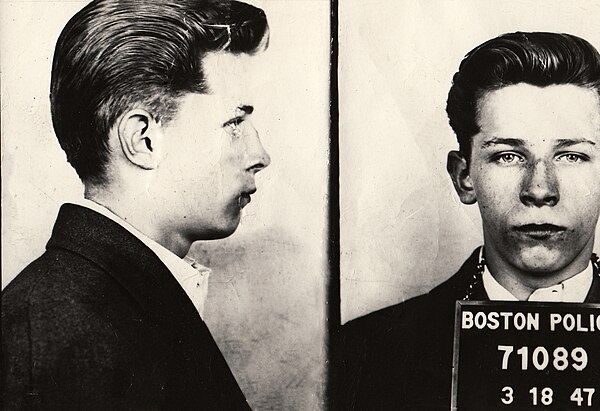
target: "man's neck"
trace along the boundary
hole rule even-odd
[[[109,190],[90,189],[86,188],[84,196],[87,199],[101,205],[145,235],[169,250],[178,256],[182,258],[188,253],[192,242],[185,238],[176,230],[172,229],[161,217],[162,213],[156,212],[151,205],[153,201],[145,196],[117,196]]]
[[[519,300],[524,301],[528,299],[533,292],[541,288],[546,288],[560,283],[582,272],[588,267],[591,256],[591,250],[584,249],[570,264],[559,270],[544,273],[522,270],[509,263],[498,253],[491,247],[485,247],[485,258],[488,269],[496,281]]]

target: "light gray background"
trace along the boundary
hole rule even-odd
[[[474,248],[482,243],[481,224],[477,207],[461,205],[445,169],[447,151],[457,148],[456,140],[447,120],[445,105],[452,77],[465,54],[479,44],[503,33],[517,31],[558,31],[579,35],[600,48],[600,2],[593,0],[578,1],[548,0],[340,0],[340,99],[341,279],[342,322],[428,291],[454,273]],[[596,253],[600,250],[597,240]]]
[[[259,0],[250,2],[266,10],[271,30],[270,47],[266,54],[263,94],[256,96],[253,120],[273,163],[257,176],[258,189],[237,232],[227,240],[195,244],[190,254],[212,268],[205,319],[253,408],[258,410],[279,409],[311,410],[321,408],[323,399],[326,257],[325,252],[328,127],[329,0]],[[65,159],[52,130],[48,97],[53,47],[64,24],[86,1],[0,1],[2,116],[2,283],[3,287],[27,264],[42,253],[59,207],[63,202],[82,196],[82,186]]]

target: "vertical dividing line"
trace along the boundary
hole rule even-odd
[[[341,325],[340,300],[340,223],[339,168],[339,129],[338,54],[339,49],[338,38],[338,0],[330,0],[330,69],[329,142],[329,159],[328,210],[328,246],[327,253],[328,257],[329,279],[326,292],[327,340],[325,353],[327,361],[325,395],[326,408],[333,411],[337,409],[337,383],[339,379],[339,333]]]

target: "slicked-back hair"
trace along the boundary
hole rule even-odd
[[[449,93],[446,109],[450,124],[457,137],[462,154],[469,162],[471,153],[471,138],[480,132],[478,118],[481,99],[489,92],[506,86],[524,83],[540,87],[562,84],[571,84],[595,90],[600,97],[600,56],[597,50],[585,40],[573,35],[543,32],[518,32],[501,35],[480,45],[466,55],[453,79],[453,83]]]
[[[267,18],[262,10],[244,3],[227,0],[94,0],[72,17],[63,30],[57,42],[53,63],[50,95],[53,125],[60,144],[82,181],[86,183],[99,184],[106,183],[106,168],[109,160],[108,135],[119,116],[133,108],[145,108],[157,122],[167,123],[176,115],[178,98],[188,93],[208,93],[207,86],[202,67],[202,60],[206,53],[223,51],[234,54],[253,54],[258,50],[268,32]]]

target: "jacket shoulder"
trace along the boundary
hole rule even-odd
[[[141,385],[134,382],[144,375],[152,375],[142,358],[149,358],[146,351],[157,351],[161,345],[151,325],[137,307],[135,301],[100,267],[83,257],[66,250],[52,249],[26,267],[2,292],[2,360],[8,371],[3,373],[4,403],[20,408],[25,406],[24,400],[40,401],[44,404],[59,404],[67,398],[74,403],[87,404],[112,398],[124,398],[126,387]],[[143,341],[155,347],[144,347]],[[151,380],[145,380],[144,384],[155,383]]]
[[[97,344],[114,340],[114,320],[127,311],[132,312],[132,302],[123,291],[104,270],[85,258],[65,250],[50,250],[26,267],[2,292],[2,312],[3,348],[17,356],[46,357],[60,354],[61,350],[71,350],[74,356],[77,350],[85,350],[86,343],[93,341]]]
[[[423,319],[423,315],[436,315],[438,310],[443,306],[454,303],[458,299],[462,299],[471,279],[470,273],[473,272],[478,260],[479,249],[476,249],[455,274],[434,288],[428,293],[409,299],[401,303],[388,307],[379,310],[353,320],[344,325],[343,329],[348,333],[359,332],[367,332],[371,333],[386,332],[400,324],[406,324],[418,319]]]
[[[406,301],[374,312],[346,323],[342,328],[340,339],[341,349],[345,358],[377,357],[380,353],[393,351],[399,353],[407,351],[417,343],[419,333],[418,331],[428,320],[436,310],[433,306],[429,294],[425,294],[410,299]]]
[[[398,325],[405,323],[415,318],[415,313],[421,312],[427,307],[430,298],[428,293],[412,298],[392,306],[386,307],[350,321],[341,328],[348,334],[373,334],[388,333]]]
[[[21,308],[26,307],[29,314],[35,313],[38,309],[42,311],[53,310],[56,306],[64,305],[63,309],[70,311],[79,304],[86,305],[92,305],[106,299],[106,296],[119,291],[118,285],[105,270],[86,258],[70,251],[53,249],[47,251],[23,270],[2,292],[3,315],[8,313],[11,317]]]

